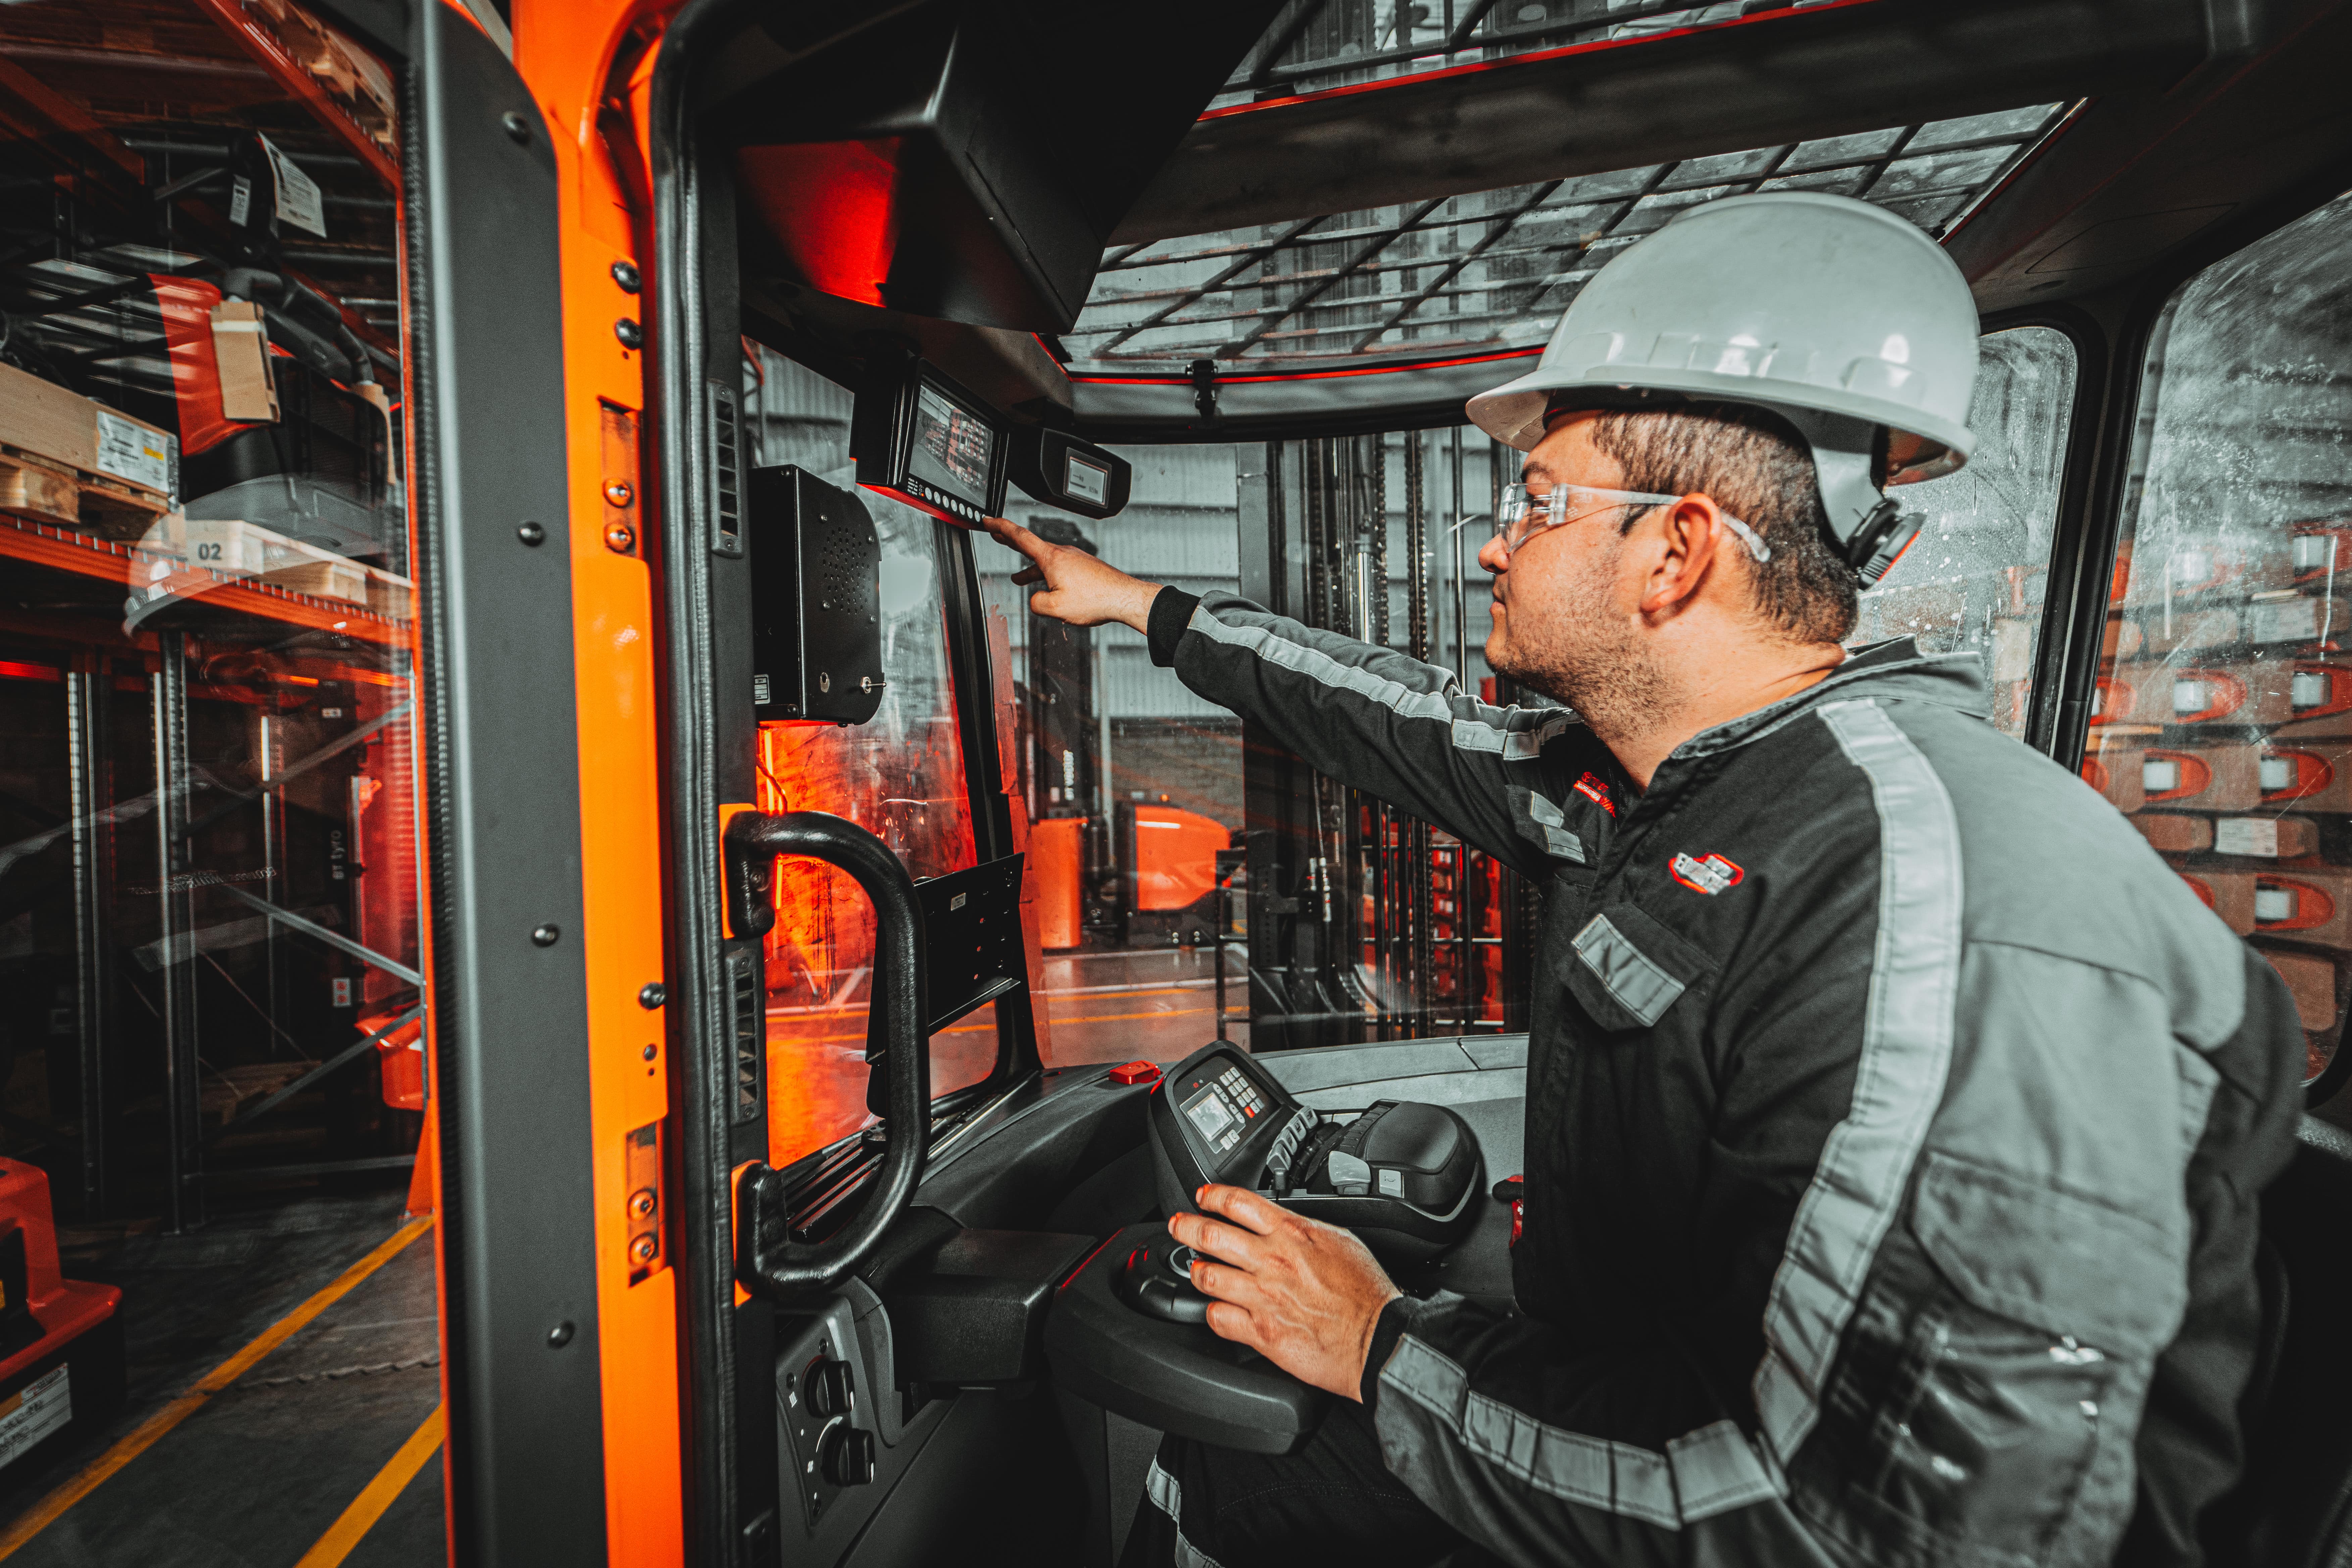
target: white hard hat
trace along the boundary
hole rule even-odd
[[[1468,416],[1499,441],[1528,450],[1544,437],[1546,410],[1559,395],[1591,391],[1594,406],[1702,398],[1760,405],[1786,417],[1808,441],[1834,542],[1870,584],[1917,531],[1879,489],[1949,472],[1963,464],[1975,441],[1965,422],[1978,362],[1979,319],[1959,268],[1930,237],[1895,215],[1853,198],[1803,191],[1727,197],[1688,209],[1601,268],[1570,304],[1534,372],[1469,401]],[[1895,444],[1905,466],[1890,478],[1880,471],[1879,431],[1916,439]]]

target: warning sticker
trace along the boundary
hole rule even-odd
[[[68,1366],[59,1365],[0,1403],[0,1467],[5,1466],[45,1437],[63,1427],[72,1417]]]
[[[97,468],[103,472],[167,494],[173,492],[176,458],[176,439],[101,407],[97,408]]]
[[[274,175],[275,192],[274,214],[280,222],[299,228],[323,238],[328,235],[323,217],[323,199],[320,185],[264,136],[257,138],[267,154]]]

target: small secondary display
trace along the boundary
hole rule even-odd
[[[1106,468],[1086,460],[1074,453],[1068,456],[1066,484],[1071,496],[1099,505],[1106,503],[1110,475]]]
[[[1237,1068],[1227,1065],[1184,1101],[1181,1108],[1212,1158],[1213,1173],[1222,1173],[1225,1157],[1248,1135],[1255,1120],[1265,1113],[1265,1107],[1258,1090]]]
[[[1107,448],[1050,426],[1012,429],[1007,437],[1009,475],[1012,482],[1039,502],[1097,521],[1108,520],[1125,508],[1131,489],[1132,468],[1128,460]]]

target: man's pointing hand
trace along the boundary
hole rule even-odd
[[[1116,621],[1148,634],[1151,605],[1163,585],[1138,580],[1076,547],[1050,543],[1022,526],[1003,519],[985,519],[986,530],[1002,543],[1027,557],[1032,564],[1011,579],[1017,584],[1043,584],[1045,590],[1031,595],[1030,605],[1035,614],[1085,627]]]

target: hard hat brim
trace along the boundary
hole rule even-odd
[[[1915,420],[1888,421],[1885,399],[1806,383],[1704,371],[1618,364],[1591,367],[1580,374],[1559,367],[1538,370],[1470,399],[1465,409],[1471,420],[1495,439],[1519,450],[1530,450],[1545,436],[1545,411],[1556,394],[1591,391],[1597,407],[1625,405],[1629,394],[1651,391],[1761,406],[1772,410],[1802,407],[1894,427],[1928,443],[1928,451],[1889,483],[1911,482],[1951,472],[1962,466],[1976,444],[1973,433],[1965,426],[1920,411]]]

